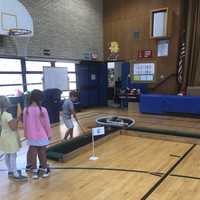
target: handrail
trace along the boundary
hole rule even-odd
[[[149,89],[154,90],[156,89],[162,85],[168,80],[173,77],[176,77],[177,74],[175,73],[173,73],[169,75],[158,83],[153,87]]]

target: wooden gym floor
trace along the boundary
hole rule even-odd
[[[28,183],[20,183],[12,182],[7,179],[7,174],[3,159],[0,162],[0,199],[11,200],[57,200],[123,200],[141,200],[145,199],[154,200],[200,200],[200,148],[198,139],[191,140],[184,138],[154,135],[155,134],[142,134],[138,132],[118,131],[110,138],[96,147],[96,155],[100,158],[96,161],[89,161],[88,159],[91,154],[91,150],[85,150],[80,154],[64,163],[60,163],[48,161],[53,169],[49,178],[36,180],[29,179]],[[142,126],[158,128],[164,128],[194,132],[199,134],[200,119],[173,117],[163,116],[145,115],[135,112],[130,112],[126,110],[102,108],[98,109],[86,110],[77,114],[82,126],[86,132],[95,126],[95,121],[96,117],[108,114],[126,115],[133,117],[136,121],[137,126]],[[53,126],[54,133],[52,142],[58,141],[64,136],[65,128],[63,124]],[[18,160],[18,166],[25,167],[25,155],[27,148],[26,143],[23,141],[23,147],[19,153]],[[75,134],[77,136],[83,133],[76,123]]]

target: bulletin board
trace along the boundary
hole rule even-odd
[[[132,63],[131,66],[131,81],[134,82],[151,82],[155,81],[156,73],[155,62],[143,62],[139,63],[139,62],[137,63]]]
[[[69,90],[69,83],[68,72],[67,68],[61,67],[58,68],[54,67],[44,67],[43,70],[44,79],[43,84],[44,89],[48,89],[57,88],[61,90],[61,91],[68,90]]]

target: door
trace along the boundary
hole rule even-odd
[[[106,93],[107,87],[107,68],[106,64],[99,63],[95,63],[91,62],[92,63],[80,64],[76,65],[77,79],[77,88],[79,89],[80,95],[80,102],[83,107],[90,107],[106,105],[107,91]]]
[[[88,100],[89,102],[89,106],[93,107],[94,106],[98,106],[100,104],[99,83],[99,78],[100,76],[98,70],[98,66],[91,64],[89,67],[89,81],[88,79],[89,86],[88,84],[89,94]]]
[[[89,73],[88,66],[79,64],[76,65],[77,79],[77,87],[79,91],[80,95],[80,100],[81,106],[86,107],[88,107],[89,103],[89,99],[87,98],[89,98],[88,83],[89,85],[88,80]]]

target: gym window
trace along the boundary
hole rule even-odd
[[[70,72],[75,73],[75,63],[60,62],[59,62],[56,62],[55,65],[55,67],[67,67],[69,73]]]
[[[43,67],[52,67],[51,62],[45,61],[25,61],[25,66],[24,70],[22,70],[21,59],[0,58],[0,95],[14,96],[18,95],[18,93],[24,92],[24,90],[23,83],[25,87],[26,86],[28,91],[33,91],[31,90],[38,89],[43,90]],[[55,66],[58,67],[67,67],[68,71],[69,83],[69,89],[68,91],[63,91],[62,97],[67,98],[69,97],[69,90],[76,90],[77,89],[76,82],[76,78],[75,63],[61,62],[55,62]],[[23,79],[23,75],[25,75],[25,78],[23,82]]]
[[[21,60],[19,59],[12,59],[0,58],[0,72],[21,72]]]
[[[26,61],[26,77],[27,89],[28,91],[32,91],[34,89],[38,89],[43,90],[43,67],[49,67],[51,66],[51,62],[41,61]]]
[[[23,92],[23,86],[22,75],[21,60],[19,59],[14,59],[0,58],[0,95],[15,96],[16,96],[18,93]]]

